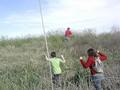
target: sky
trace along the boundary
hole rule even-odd
[[[63,31],[68,27],[70,27],[73,32],[80,32],[84,31],[84,29],[90,28],[94,30],[98,33],[104,32],[108,32],[110,31],[112,26],[120,26],[120,11],[119,13],[120,7],[120,0],[4,0],[0,0],[0,13],[1,11],[0,18],[0,37],[2,37],[4,36],[9,38],[14,37],[21,37],[31,35],[38,36],[42,34],[43,34],[43,30],[41,22],[42,22],[41,19],[40,8],[41,6],[41,10],[43,19],[44,28],[45,32],[53,32],[57,30],[58,31]]]

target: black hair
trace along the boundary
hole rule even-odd
[[[97,57],[96,51],[92,48],[90,48],[87,50],[88,56],[92,56]]]
[[[52,58],[56,57],[56,52],[51,52],[51,56]]]

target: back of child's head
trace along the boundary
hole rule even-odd
[[[90,48],[87,50],[88,56],[92,56],[97,57],[97,55],[94,49],[92,48]]]
[[[51,56],[52,58],[56,57],[56,52],[51,52]]]

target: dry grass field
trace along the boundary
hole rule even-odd
[[[107,54],[108,58],[108,60],[104,63],[105,67],[104,69],[105,73],[106,79],[103,84],[104,90],[119,90],[120,86],[120,31],[115,31],[108,33],[104,33],[97,35],[93,32],[91,31],[87,31],[79,34],[75,34],[71,41],[64,41],[64,36],[58,33],[52,34],[47,36],[49,49],[49,52],[54,51],[56,51],[58,57],[62,54],[63,54],[66,60],[66,64],[62,64],[62,68],[63,72],[62,77],[62,89],[59,90],[92,90],[92,85],[88,79],[89,71],[90,70],[86,70],[80,65],[79,60],[79,56],[83,55],[85,60],[86,58],[86,51],[89,47],[93,47]],[[46,55],[46,51],[44,38],[45,37],[41,36],[36,38],[34,37],[30,37],[19,39],[18,38],[14,39],[5,39],[5,38],[0,40],[0,90],[51,90],[50,71],[48,63],[45,59],[44,55]]]

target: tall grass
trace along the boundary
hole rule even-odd
[[[48,62],[46,61],[44,56],[46,52],[45,44],[43,36],[40,37],[34,38],[13,39],[8,40],[4,39],[0,41],[0,90],[50,90],[51,88],[50,75]],[[90,72],[87,70],[83,69],[79,62],[79,56],[84,56],[84,59],[86,59],[86,51],[89,47],[93,47],[107,54],[108,56],[108,61],[105,62],[105,75],[110,77],[117,76],[120,74],[119,68],[120,69],[119,63],[120,65],[120,45],[119,47],[120,41],[120,31],[107,33],[100,34],[98,35],[93,32],[89,31],[78,34],[75,34],[73,38],[69,41],[65,42],[64,40],[64,36],[63,35],[58,33],[47,36],[48,40],[49,52],[54,51],[56,51],[58,57],[62,54],[63,54],[66,60],[66,64],[62,64],[62,68],[63,72],[62,77],[62,83],[64,87],[62,87],[62,90],[77,90],[78,88],[82,90],[90,90],[91,86],[88,85],[88,76]],[[105,89],[111,87],[111,85],[114,85],[114,90],[117,90],[119,87],[120,81],[118,78],[118,81],[114,80],[111,80],[115,82],[111,82],[106,80],[105,85],[106,83]]]

